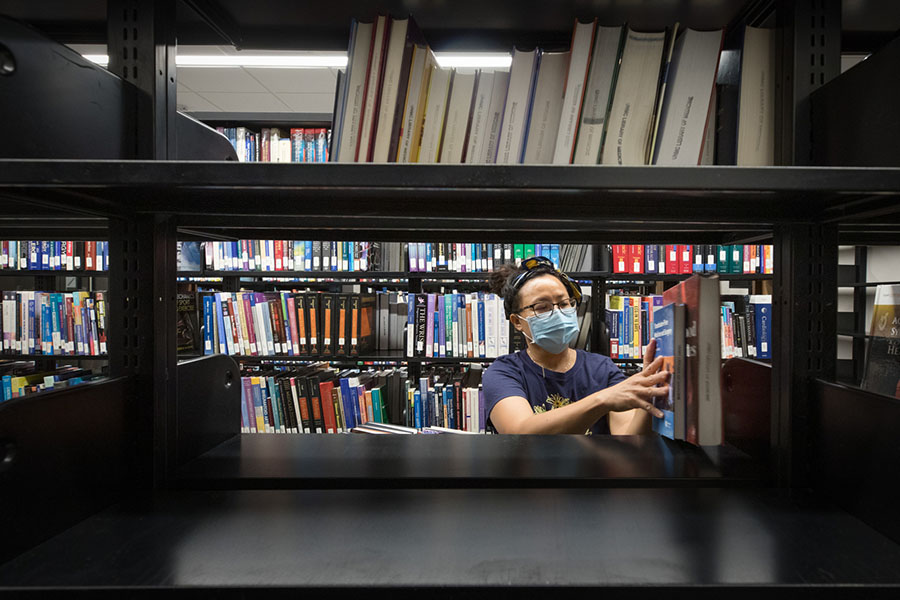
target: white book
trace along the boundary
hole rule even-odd
[[[552,164],[556,141],[559,131],[560,120],[563,108],[563,97],[570,54],[569,52],[551,52],[541,51],[538,69],[529,116],[526,122],[526,136],[524,142],[525,147],[523,160],[524,164]]]
[[[654,163],[660,165],[696,165],[700,163],[710,113],[714,112],[713,95],[724,30],[702,31],[687,29],[676,38],[672,59],[668,68],[666,89],[662,107]]]
[[[598,26],[590,64],[589,74],[578,127],[573,160],[574,164],[599,164],[607,117],[614,94],[621,48],[624,38],[624,26],[610,27]]]
[[[746,166],[757,166],[774,165],[775,159],[774,129],[775,73],[776,54],[775,49],[775,30],[749,27],[745,28],[742,54],[738,124],[737,165]]]
[[[399,88],[403,80],[402,70],[410,18],[400,19],[393,18],[391,23],[384,66],[380,99],[378,106],[378,115],[373,145],[372,162],[388,162],[391,138],[394,128],[394,121],[399,95]]]
[[[514,53],[510,73],[509,85],[500,132],[498,149],[495,164],[514,164],[522,162],[526,128],[532,100],[539,53],[537,49],[530,51],[523,51],[516,49]]]
[[[430,83],[431,75],[436,67],[436,61],[430,49],[425,46],[416,46],[414,50],[409,81],[407,88],[396,162],[416,162],[418,155],[420,135],[423,125],[424,113],[428,87]]]
[[[365,89],[374,24],[370,23],[354,22],[348,61],[348,67],[345,90],[344,113],[341,128],[339,150],[337,162],[354,162],[359,138],[359,127],[365,99]]]
[[[390,21],[386,15],[379,15],[376,19],[371,54],[368,66],[368,72],[365,90],[365,96],[360,128],[358,150],[355,158],[355,162],[368,162],[370,158],[374,140],[375,128],[377,124],[379,95],[381,90],[384,58]]]
[[[438,68],[432,74],[426,102],[422,139],[417,162],[422,163],[437,163],[446,110],[451,74],[451,70]]]
[[[495,316],[496,318],[495,305],[493,298],[493,294],[485,294],[484,299],[485,317],[484,315],[485,329],[485,347],[486,357],[491,358],[496,356],[497,346]]]
[[[570,164],[572,161],[579,119],[585,93],[585,87],[593,46],[597,19],[587,23],[581,23],[576,20],[570,50],[571,54],[566,77],[563,104],[553,158],[553,164]]]
[[[485,141],[485,133],[494,78],[494,73],[490,71],[481,71],[474,94],[472,115],[464,161],[466,163],[477,163],[482,155]]]
[[[446,113],[444,131],[440,153],[440,163],[459,164],[463,162],[463,155],[466,148],[466,138],[471,114],[473,96],[477,79],[477,72],[465,73],[456,70],[453,75],[449,95],[448,107]]]
[[[613,102],[609,115],[605,142],[602,151],[601,164],[636,165],[647,164],[653,121],[653,113],[658,91],[660,71],[666,37],[665,32],[634,32],[629,29],[627,35],[620,65]]]
[[[700,161],[700,165],[713,165],[715,161],[716,115],[717,101],[715,85],[714,85],[710,105],[711,107],[708,114],[703,144]]]
[[[479,153],[477,162],[489,164],[495,163],[496,159],[508,90],[510,75],[509,71],[495,71],[490,103],[486,117],[484,139],[481,151]]]

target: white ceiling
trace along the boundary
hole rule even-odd
[[[333,109],[337,72],[335,68],[182,67],[177,70],[177,100],[178,110],[188,112],[284,113],[288,112],[311,113],[331,113]],[[181,46],[177,49],[180,55],[234,55],[239,53],[229,46]],[[93,45],[71,45],[73,49],[82,54],[106,54],[106,47]],[[272,51],[253,51],[254,55],[277,55],[285,53]]]

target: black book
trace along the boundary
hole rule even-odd
[[[76,241],[75,244],[73,259],[74,261],[74,266],[76,270],[84,269],[85,264],[84,257],[85,245],[84,241]],[[23,246],[22,251],[22,256],[24,257],[25,248]]]
[[[295,433],[299,433],[301,431],[293,400],[293,395],[289,380],[285,375],[276,380],[281,395],[282,403],[285,409],[284,413],[287,417],[287,423],[286,428],[289,427],[288,431]]]
[[[322,334],[320,328],[320,319],[319,300],[321,295],[316,293],[309,293],[305,295],[307,315],[306,323],[309,342],[309,354],[314,355],[320,355],[322,352]]]
[[[322,241],[318,240],[312,241],[312,252],[313,250],[311,269],[317,271],[322,269]],[[301,268],[297,268],[297,270],[302,270]]]
[[[425,351],[427,320],[427,294],[415,294],[415,327],[414,344],[415,344],[413,356],[418,357],[425,357]]]
[[[333,356],[335,353],[335,342],[336,324],[337,320],[335,317],[337,311],[336,298],[334,294],[324,292],[321,296],[321,318],[320,322],[321,328],[321,342],[319,352],[322,356]]]

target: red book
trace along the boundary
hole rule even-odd
[[[66,264],[63,269],[70,270],[74,270],[74,241],[65,242],[66,248]]]
[[[691,443],[702,445],[718,445],[724,442],[720,382],[721,360],[721,342],[719,294],[719,280],[717,275],[705,276],[694,275],[662,293],[664,304],[685,304],[685,373],[682,379],[685,383],[685,440]]]
[[[85,270],[95,270],[94,264],[96,256],[96,243],[93,241],[85,241]]]
[[[679,253],[679,267],[677,271],[673,271],[683,274],[691,274],[693,269],[692,250],[693,250],[692,245],[678,245]]]
[[[336,433],[337,429],[337,420],[334,409],[332,398],[333,381],[319,381],[320,399],[321,402],[325,428],[325,433]]]
[[[676,274],[680,273],[680,263],[678,255],[678,245],[669,244],[665,246],[665,256],[664,258],[666,267],[665,268],[667,274]]]
[[[627,258],[628,260],[627,245],[617,244],[613,246],[613,273],[627,273],[628,269]]]
[[[283,259],[283,244],[282,240],[274,240],[274,255],[275,270],[278,271],[284,270]]]
[[[630,266],[630,273],[635,274],[639,274],[643,273],[644,255],[644,246],[641,244],[634,244],[630,246],[629,258]]]

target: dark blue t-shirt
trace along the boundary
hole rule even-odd
[[[582,399],[593,393],[623,381],[625,376],[609,357],[576,349],[576,363],[565,373],[546,370],[534,363],[525,350],[498,357],[483,374],[483,387],[488,426],[493,427],[490,421],[490,412],[499,401],[510,396],[520,396],[529,400],[535,413],[541,413]],[[587,433],[592,434],[610,434],[608,417],[604,416],[593,425]]]

